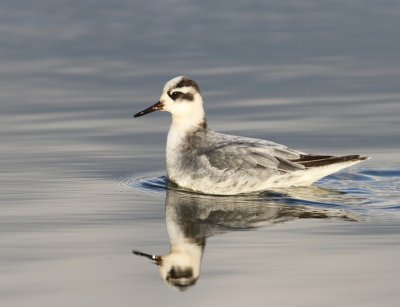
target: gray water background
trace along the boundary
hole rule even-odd
[[[0,300],[1,306],[204,306],[256,304],[278,306],[397,306],[400,299],[400,222],[400,156],[400,1],[108,1],[5,1],[0,2]],[[207,239],[200,278],[193,287],[184,292],[174,291],[161,280],[155,266],[131,254],[132,248],[165,255],[170,250],[165,217],[165,181],[159,177],[165,175],[165,142],[170,116],[161,112],[132,120],[132,114],[157,101],[164,83],[176,75],[189,75],[199,83],[203,93],[210,127],[221,132],[268,139],[305,151],[336,154],[360,154],[372,156],[371,160],[319,182],[317,186],[335,191],[324,195],[313,195],[315,189],[307,190],[299,196],[272,195],[249,203],[307,207],[311,210],[339,210],[356,216],[356,221],[340,218],[325,219],[307,218],[258,226],[247,231],[226,227]],[[221,225],[211,224],[211,228],[219,229]]]

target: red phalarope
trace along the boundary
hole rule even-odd
[[[296,186],[307,186],[324,177],[369,158],[356,155],[339,156],[311,154],[291,149],[283,145],[265,140],[229,135],[216,132],[208,128],[202,98],[199,87],[196,82],[185,76],[179,76],[168,81],[165,85],[159,102],[133,116],[138,117],[158,110],[171,112],[172,116],[172,122],[168,136],[166,149],[167,171],[168,179],[182,188],[206,194],[229,195],[244,193],[258,192],[269,189]]]

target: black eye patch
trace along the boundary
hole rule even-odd
[[[169,93],[167,94],[174,100],[176,100],[184,95],[182,92],[176,91],[177,92]]]
[[[184,268],[176,267],[172,267],[170,271],[168,273],[168,277],[175,279],[186,278],[191,278],[193,275],[193,270],[190,268]]]
[[[184,93],[177,91],[176,91],[172,93],[168,93],[169,96],[174,100],[180,99],[185,100],[192,101],[194,99],[193,94],[189,93]]]

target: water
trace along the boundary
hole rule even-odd
[[[222,2],[167,1],[152,3],[141,1],[7,1],[0,3],[1,50],[0,81],[0,300],[2,306],[137,306],[196,306],[226,304],[237,306],[248,304],[283,306],[397,306],[399,301],[400,213],[399,123],[400,97],[398,82],[400,76],[399,3],[395,1],[284,1]],[[165,177],[165,141],[170,119],[166,113],[156,113],[134,120],[131,115],[155,102],[165,81],[182,73],[198,81],[204,94],[210,127],[221,132],[273,140],[301,150],[321,153],[370,155],[372,159],[320,181],[314,187],[265,192],[261,195],[224,197],[198,195],[167,188]],[[194,277],[184,279],[190,286],[180,287],[164,281],[160,275],[170,263],[176,273]],[[183,265],[169,252],[171,243],[191,253],[191,260]],[[147,259],[133,255],[132,250],[164,256],[164,266],[156,266]]]

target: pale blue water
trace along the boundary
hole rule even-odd
[[[399,1],[230,1],[157,1],[6,1],[0,2],[0,301],[2,306],[202,306],[206,305],[339,306],[397,306],[399,301],[400,270],[398,264],[400,253],[400,87]],[[370,160],[322,180],[312,187],[267,192],[262,195],[231,197],[204,196],[168,189],[165,177],[165,141],[170,119],[168,114],[159,112],[134,120],[132,115],[158,100],[164,81],[182,73],[198,80],[204,96],[210,127],[221,132],[272,140],[301,150],[324,154],[359,154],[371,156]],[[157,267],[148,260],[131,254],[133,249],[164,256],[169,254],[171,239],[166,228],[178,230],[182,240],[202,247],[201,271],[195,284],[184,291],[178,291],[162,280]]]

